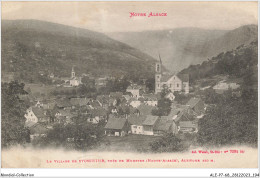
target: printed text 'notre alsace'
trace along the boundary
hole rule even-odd
[[[159,17],[163,16],[167,16],[167,13],[163,12],[165,13],[152,12],[148,13],[143,13],[129,12],[130,16],[129,15],[130,18],[135,17],[157,17],[161,16]]]

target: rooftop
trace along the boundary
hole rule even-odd
[[[121,129],[125,126],[126,122],[126,119],[124,118],[111,117],[108,121],[106,125],[105,124],[105,129]]]
[[[177,74],[177,75],[182,81],[183,82],[189,82],[189,74]]]
[[[129,89],[133,90],[133,89],[137,90],[141,89],[141,87],[137,85],[131,85],[127,87],[127,91]]]
[[[146,118],[147,117],[143,115],[139,115],[139,116],[135,114],[131,114],[128,118],[129,123],[133,125],[142,125],[142,124]]]
[[[155,124],[158,119],[158,116],[147,115],[147,117],[143,123],[143,125],[151,125],[151,126]]]
[[[187,103],[186,105],[190,106],[192,108],[198,104],[201,99],[199,98],[191,98]]]
[[[89,98],[72,98],[71,97],[70,102],[73,106],[77,105],[82,106],[87,104],[90,100]]]
[[[187,74],[177,74],[176,76],[183,82],[189,82],[189,75]],[[175,76],[173,75],[162,75],[161,81],[163,82],[167,82],[172,76]]]
[[[156,108],[156,107],[142,104],[138,107],[137,108],[140,112],[142,115],[151,115],[152,110]]]
[[[151,101],[152,100],[153,101],[157,101],[158,100],[160,96],[159,95],[151,94],[144,94],[143,96],[146,101]]]
[[[118,98],[122,97],[123,93],[121,92],[110,92],[109,96],[114,98]]]
[[[168,132],[173,122],[173,120],[165,118],[166,117],[162,117],[158,119],[158,123],[157,121],[154,127],[154,130],[165,131],[167,132],[167,130]]]
[[[30,132],[30,134],[46,134],[48,132],[48,128],[43,124],[39,123],[37,123],[35,124],[29,128]]]
[[[32,107],[32,112],[34,113],[37,118],[44,118],[47,116],[44,114],[44,110],[40,108],[36,107]]]
[[[195,128],[197,126],[196,122],[187,121],[183,121],[179,123],[180,125],[180,127],[185,127],[188,128],[186,127],[191,128]]]

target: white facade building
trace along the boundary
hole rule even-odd
[[[162,91],[163,88],[167,88],[171,91],[173,92],[177,91],[180,92],[189,93],[189,75],[187,74],[168,75],[163,75],[162,72],[162,64],[161,59],[159,63],[158,61],[156,64],[155,85],[155,94],[156,94]]]

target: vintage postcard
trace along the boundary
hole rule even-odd
[[[199,2],[101,2],[35,2],[4,2],[2,4],[1,36],[1,168],[8,168],[258,168],[258,2]]]

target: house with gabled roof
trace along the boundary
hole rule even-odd
[[[108,108],[109,104],[109,99],[110,101],[109,95],[98,95],[96,98],[96,100],[100,102],[103,108]]]
[[[185,133],[186,132],[190,133],[197,132],[198,130],[198,120],[200,120],[196,117],[196,113],[189,108],[186,108],[179,112],[177,116],[174,120],[174,122],[176,125],[178,129],[178,132],[180,132],[180,131]]]
[[[152,94],[143,94],[143,96],[142,96],[144,99],[144,104],[151,106],[157,106],[158,105],[158,101],[159,99],[158,95]]]
[[[168,133],[172,133],[176,134],[178,132],[177,127],[173,119],[168,117],[169,116],[161,116],[156,123],[153,130],[155,136],[160,136]]]
[[[136,98],[131,98],[127,103],[127,104],[132,106],[132,107],[136,108],[141,105],[141,101]]]
[[[142,125],[143,125],[144,135],[154,135],[153,130],[155,125],[158,120],[158,116],[147,115],[147,116]]]
[[[186,106],[187,106],[193,110],[193,111],[199,115],[203,113],[204,113],[205,109],[205,106],[203,101],[199,98],[192,98],[187,102]]]
[[[132,97],[139,98],[140,94],[140,91],[141,87],[137,85],[133,85],[135,84],[128,86],[126,90],[126,92],[129,92],[134,96]]]
[[[105,135],[110,136],[124,136],[128,133],[129,129],[129,125],[128,124],[127,119],[113,116],[112,117],[108,119],[108,121],[105,126],[104,128],[105,130]]]
[[[72,122],[72,118],[76,116],[76,114],[71,112],[70,110],[66,110],[60,109],[56,111],[55,116],[55,122],[62,123],[68,123]]]
[[[56,105],[58,109],[71,109],[72,107],[72,105],[69,99],[67,98],[60,98],[62,99],[57,99],[56,101]]]
[[[38,100],[37,99],[35,106],[36,107],[40,108],[44,106],[43,105],[42,101]]]
[[[56,101],[52,99],[46,100],[37,99],[35,102],[35,107],[42,108],[46,110],[47,109],[54,109],[55,105],[56,105]]]
[[[185,106],[181,107],[177,107],[173,106],[169,114],[166,116],[160,116],[157,123],[154,128],[154,135],[162,135],[166,133],[170,133],[177,134],[179,131],[179,123],[180,119],[183,115],[183,113],[187,112],[188,107]]]
[[[49,129],[48,128],[45,124],[41,123],[37,122],[39,123],[36,123],[28,127],[28,128],[30,131],[30,139],[32,140],[36,138],[37,137],[44,137],[46,136]]]
[[[187,132],[191,133],[194,132],[194,133],[198,132],[198,120],[196,119],[192,121],[180,121],[179,124],[180,131],[185,132],[183,133]]]
[[[95,81],[95,85],[100,88],[101,87],[102,87],[106,86],[108,82],[108,78],[106,77],[99,77],[101,78],[96,78]]]
[[[183,109],[184,108],[174,108],[176,107],[172,108],[170,112],[167,117],[173,119],[174,120],[177,116]]]
[[[89,110],[88,117],[87,121],[93,123],[93,124],[97,124],[102,120],[106,120],[107,118],[107,111],[105,109],[101,107],[98,107],[92,110]]]
[[[145,115],[140,115],[132,114],[127,118],[129,123],[129,124],[131,128],[131,133],[134,134],[144,134],[143,126],[143,122],[144,122],[147,116]]]
[[[26,122],[32,122],[36,123],[39,122],[43,122],[48,123],[50,119],[50,118],[46,116],[46,112],[41,108],[35,107],[31,107],[29,108],[28,108],[25,115],[23,116],[26,118]]]

